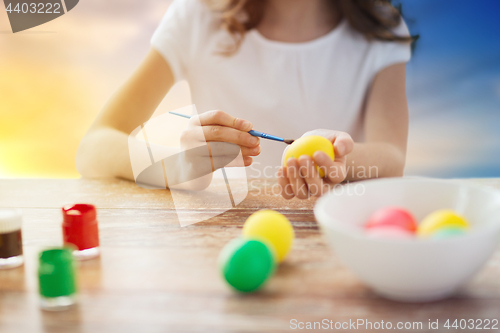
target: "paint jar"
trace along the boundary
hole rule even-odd
[[[41,307],[46,310],[51,310],[56,311],[61,310],[65,310],[76,302],[76,283],[75,264],[71,248],[53,248],[41,252],[39,256],[39,267],[38,271],[39,283],[39,288]]]
[[[96,217],[96,210],[93,205],[85,204],[77,204],[73,205],[62,207],[63,217],[63,222],[62,226],[63,234],[63,240],[65,244],[70,244],[77,248],[73,252],[73,254],[77,260],[85,260],[94,258],[100,255],[98,225]]]
[[[22,220],[22,214],[20,210],[16,209],[0,209],[0,269],[6,269],[18,267],[22,265],[24,261],[22,247],[22,234],[21,230]]]

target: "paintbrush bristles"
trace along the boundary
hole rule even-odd
[[[291,144],[295,141],[292,139],[284,139],[283,142],[287,144]]]

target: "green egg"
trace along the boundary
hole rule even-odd
[[[235,289],[241,292],[252,292],[258,290],[274,272],[275,268],[275,255],[272,251],[271,247],[266,244],[262,240],[237,238],[228,243],[221,252],[219,258],[219,266],[224,279]]]
[[[435,231],[432,235],[432,239],[440,240],[462,235],[463,235],[467,232],[464,228],[454,227],[444,227],[446,228],[441,228]]]

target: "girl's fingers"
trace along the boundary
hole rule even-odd
[[[348,133],[344,132],[337,132],[333,141],[335,155],[341,157],[351,153],[354,147],[354,143],[351,137]]]
[[[203,156],[210,156],[214,157],[223,156],[236,156],[235,154],[241,153],[244,156],[258,156],[261,151],[261,146],[253,147],[255,148],[240,147],[236,145],[232,144],[226,144],[228,148],[226,149],[220,145],[215,146],[214,144],[219,142],[210,142],[211,151],[203,151]]]
[[[253,126],[249,121],[242,119],[237,118],[230,115],[222,111],[218,110],[213,110],[215,111],[210,111],[203,113],[198,116],[199,122],[202,126],[213,125],[218,125],[232,128],[241,131],[247,132],[251,130]]]
[[[259,146],[260,141],[258,137],[254,137],[247,132],[240,131],[233,128],[221,126],[215,126],[209,125],[207,126],[202,126],[202,127],[206,142],[210,142],[215,141],[233,143],[239,146],[244,147],[253,148]]]
[[[243,155],[244,165],[246,166],[250,166],[252,164],[253,160],[253,158],[252,157],[244,156]]]
[[[344,159],[341,159],[341,161],[332,161],[330,157],[321,151],[314,152],[313,158],[314,162],[320,169],[324,171],[326,179],[330,182],[336,184],[342,182],[346,177],[346,169]]]
[[[181,139],[184,142],[194,142],[193,146],[198,142],[224,142],[236,144],[242,148],[242,152],[244,156],[257,156],[260,152],[260,139],[247,133],[254,127],[251,123],[245,120],[234,117],[220,110],[206,112],[198,116],[190,118],[191,130],[186,131]],[[202,131],[198,130],[201,126]],[[246,147],[251,149],[244,149]]]
[[[308,188],[303,178],[301,177],[299,168],[301,168],[296,158],[291,158],[286,161],[287,165],[287,170],[286,170],[288,178],[294,193],[297,198],[302,199],[306,199],[309,197],[308,193]]]
[[[294,196],[293,188],[292,187],[286,174],[286,168],[281,167],[278,172],[277,177],[278,184],[280,185],[282,197],[288,200],[293,198]]]
[[[230,162],[225,165],[225,167],[244,167],[248,166],[252,164],[253,160],[251,157],[247,156],[242,156],[240,152],[240,154]],[[221,157],[215,157],[213,158],[214,162]]]
[[[327,178],[331,184],[338,184],[342,182],[346,179],[347,174],[346,167],[345,163],[335,161],[333,167],[330,168],[330,173],[328,174],[328,178]]]
[[[257,156],[260,154],[261,150],[261,146],[259,144],[259,146],[251,148],[245,147],[241,147],[241,151],[244,157],[245,156]]]
[[[306,155],[304,155],[299,157],[300,172],[302,176],[307,184],[308,190],[311,195],[316,196],[321,196],[323,191],[323,182],[311,157]]]

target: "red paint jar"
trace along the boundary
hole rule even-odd
[[[63,217],[63,222],[62,227],[64,244],[70,244],[77,248],[72,252],[76,259],[83,260],[94,258],[98,256],[100,252],[99,247],[99,240],[98,223],[96,217],[96,210],[93,205],[85,204],[76,204],[74,205],[62,207]]]

